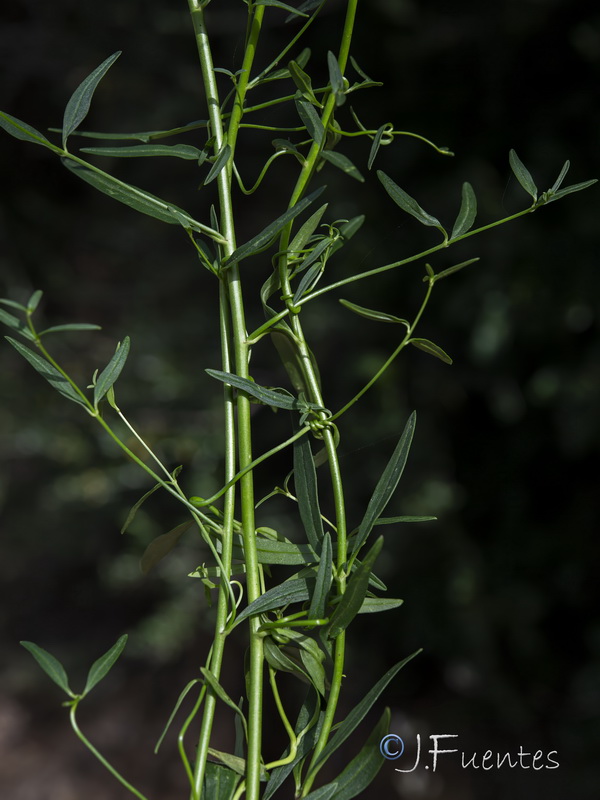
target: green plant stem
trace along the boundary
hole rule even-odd
[[[434,283],[434,280],[429,280],[425,297],[417,314],[402,340],[389,357],[379,369],[358,393],[340,409],[330,417],[331,422],[340,417],[364,395],[377,381],[384,373],[393,362],[408,343],[425,309],[430,298]]]
[[[249,26],[244,58],[229,122],[226,140],[231,149],[231,159],[217,177],[222,232],[226,241],[222,248],[224,257],[231,255],[235,249],[235,232],[231,193],[233,158],[251,70],[264,14],[264,5],[249,9]],[[249,718],[246,782],[246,800],[259,800],[262,730],[262,696],[263,652],[262,639],[258,632],[259,620],[253,617],[249,620],[250,648],[248,686]],[[217,85],[202,4],[197,0],[188,0],[196,37],[212,132],[215,138],[215,154],[220,151],[225,142]],[[226,270],[224,282],[231,321],[231,333],[233,358],[237,376],[248,378],[249,353],[242,290],[238,265]],[[240,479],[241,516],[246,566],[248,602],[252,602],[261,595],[260,571],[254,534],[255,529],[253,476],[251,470]],[[250,401],[242,392],[237,395],[237,436],[239,469],[242,470],[252,463]],[[203,730],[203,739],[199,747],[204,753],[209,733],[208,725]],[[230,451],[228,458],[232,457],[232,441],[230,436],[226,444]],[[204,763],[197,768],[198,776],[204,771]],[[198,777],[196,788],[199,795],[201,783]]]
[[[140,800],[148,800],[148,798],[140,792],[127,781],[106,759],[91,743],[79,729],[76,719],[76,712],[79,700],[70,703],[70,720],[72,728],[76,735],[85,746],[122,785],[132,794]]]

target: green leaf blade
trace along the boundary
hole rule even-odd
[[[67,674],[62,664],[52,655],[47,651],[32,642],[26,641],[19,642],[24,648],[30,652],[44,672],[66,693],[73,698],[76,696],[69,687]]]
[[[52,151],[60,153],[61,149],[52,144],[50,141],[37,130],[23,121],[5,112],[0,111],[0,127],[15,138],[24,141],[44,146]]]
[[[109,390],[113,386],[120,375],[127,359],[130,348],[130,340],[127,335],[121,344],[119,343],[115,352],[108,364],[99,376],[94,389],[94,405],[97,410],[99,403]]]
[[[360,316],[373,321],[397,324],[402,324],[408,329],[410,329],[410,323],[406,320],[387,313],[378,311],[361,306],[344,299],[340,299],[339,302],[347,309]]]
[[[316,580],[308,615],[309,619],[320,619],[325,617],[327,608],[327,601],[332,582],[333,551],[330,534],[326,532],[323,537],[320,556],[319,566],[317,571]]]
[[[310,440],[308,436],[304,436],[294,442],[293,447],[293,457],[294,481],[301,520],[309,543],[316,552],[320,551],[324,533],[319,504],[316,471]]]
[[[314,579],[299,578],[288,580],[278,586],[274,587],[266,592],[246,607],[237,617],[235,623],[236,625],[251,616],[278,608],[283,608],[293,603],[304,602],[308,600],[314,583]]]
[[[464,182],[462,188],[461,206],[450,237],[451,240],[460,237],[470,230],[475,220],[477,212],[477,200],[473,188],[469,182]]]
[[[146,575],[175,548],[184,532],[192,526],[193,521],[187,521],[177,526],[168,532],[157,537],[150,542],[143,554],[140,561],[140,569],[142,574]]]
[[[424,225],[438,228],[445,236],[445,231],[438,219],[429,214],[409,195],[403,190],[388,176],[379,169],[377,175],[384,188],[393,201],[403,210],[412,216]]]
[[[370,576],[374,564],[383,547],[383,537],[379,537],[373,545],[358,568],[352,573],[344,594],[332,613],[327,634],[328,638],[333,639],[345,630],[359,612],[368,590]]]
[[[364,177],[350,159],[342,153],[330,150],[324,150],[321,154],[322,158],[329,162],[349,176],[362,183],[365,181]]]
[[[390,717],[390,709],[386,708],[378,723],[377,723],[364,746],[359,753],[335,779],[338,788],[332,798],[334,800],[351,800],[362,793],[371,783],[379,771],[385,760],[380,751],[380,742],[389,729]]]
[[[37,334],[41,337],[49,333],[76,331],[81,331],[102,330],[101,326],[95,324],[85,323],[68,323],[55,326],[45,329]]]
[[[449,365],[453,364],[452,358],[439,346],[429,340],[421,338],[412,338],[408,343],[439,359]]]
[[[0,322],[18,333],[30,341],[35,342],[35,337],[24,322],[8,312],[0,309]]]
[[[525,191],[533,198],[534,202],[537,200],[537,196],[538,190],[531,174],[519,158],[514,149],[511,149],[509,153],[509,160],[510,166],[516,178]]]
[[[120,55],[122,51],[118,51],[110,56],[82,81],[69,100],[65,109],[63,120],[62,145],[65,150],[68,137],[72,134],[88,114],[93,95],[98,85],[108,70]]]
[[[215,179],[226,166],[231,156],[231,148],[229,144],[225,144],[218,154],[204,181],[205,186]]]
[[[303,97],[296,97],[295,102],[298,114],[309,135],[313,140],[317,144],[321,147],[325,137],[325,130],[322,122],[313,105]]]
[[[79,395],[64,375],[63,375],[51,364],[35,352],[24,346],[10,337],[5,337],[9,342],[33,367],[41,376],[45,378],[55,390],[68,399],[86,408],[89,408],[83,397]]]
[[[375,523],[385,509],[397,487],[405,467],[414,435],[416,423],[416,412],[412,411],[397,445],[381,477],[376,486],[358,530],[354,545],[353,552],[357,552],[368,537]]]
[[[199,161],[203,156],[203,152],[197,148],[190,145],[175,145],[143,144],[141,145],[109,147],[89,147],[81,148],[81,152],[108,157],[113,157],[120,158],[125,157],[129,158],[134,157],[175,157],[186,160],[192,160]]]
[[[127,634],[123,634],[117,641],[106,653],[94,662],[89,671],[85,687],[83,692],[83,696],[87,695],[107,674],[120,656],[124,649],[128,639]]]

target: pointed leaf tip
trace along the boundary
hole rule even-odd
[[[509,163],[514,174],[518,181],[525,190],[533,199],[535,202],[537,199],[537,187],[530,172],[527,169],[517,155],[514,149],[511,149],[509,155]]]
[[[62,664],[52,655],[47,651],[32,642],[26,641],[21,641],[20,644],[31,653],[42,669],[57,685],[71,697],[75,697],[69,686],[66,672]]]
[[[89,671],[83,695],[85,695],[104,678],[117,660],[121,654],[127,642],[128,635],[124,633],[117,641],[107,652],[94,662]]]
[[[122,51],[118,51],[110,56],[82,81],[69,100],[64,112],[62,138],[64,148],[66,149],[66,143],[68,138],[76,129],[88,114],[93,95],[98,85],[108,70],[120,55]]]

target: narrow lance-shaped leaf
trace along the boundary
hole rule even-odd
[[[300,578],[288,580],[281,584],[269,590],[247,606],[238,616],[235,623],[236,625],[245,619],[253,615],[278,608],[282,608],[293,603],[303,602],[309,599],[310,595],[310,591],[314,585],[314,579]]]
[[[91,147],[81,148],[81,152],[108,157],[175,157],[186,160],[201,160],[205,154],[202,150],[190,145],[177,145],[143,144],[143,145],[108,147]]]
[[[7,312],[0,308],[0,322],[6,325],[30,341],[35,342],[35,337],[27,326],[24,321]]]
[[[303,296],[313,290],[322,276],[323,275],[324,267],[323,263],[319,261],[310,267],[300,281],[292,299],[292,303],[295,304],[299,302]]]
[[[599,179],[592,179],[583,182],[568,186],[556,192],[547,199],[546,203],[549,203],[559,199],[569,194],[583,190],[597,183]]]
[[[252,255],[271,243],[275,236],[290,222],[301,213],[324,191],[325,187],[323,186],[313,192],[285,212],[253,238],[235,250],[230,257],[224,261],[223,267],[226,268]]]
[[[94,390],[94,405],[96,409],[100,401],[117,380],[124,366],[129,353],[130,345],[130,338],[126,336],[122,343],[119,343],[115,353],[107,365],[98,378]]]
[[[369,597],[365,597],[358,614],[377,613],[384,611],[392,610],[402,605],[404,601],[402,599],[390,598]]]
[[[51,386],[68,399],[87,408],[86,402],[75,390],[66,378],[51,364],[36,353],[10,337],[6,337],[7,341],[32,365],[37,372],[49,382]]]
[[[292,255],[304,249],[310,238],[313,234],[319,224],[328,204],[324,204],[307,219],[302,225],[294,237],[289,247],[289,251]]]
[[[388,685],[408,662],[422,651],[418,650],[389,669],[363,698],[352,710],[338,727],[335,734],[324,749],[317,763],[322,763],[337,749],[341,746],[359,725]]]
[[[191,217],[183,210],[137,187],[123,182],[99,169],[77,163],[70,158],[63,158],[62,162],[64,166],[80,178],[91,185],[99,191],[139,212],[169,224],[181,224],[181,220],[173,215],[172,209],[176,210],[185,220],[187,228],[206,235],[218,241],[223,241],[221,235],[215,230],[197,221]]]
[[[434,276],[434,281],[436,282],[448,276],[457,272],[470,265],[479,261],[479,257],[475,257],[462,262],[458,264],[452,266],[441,271]],[[425,277],[424,280],[428,280]]]
[[[309,619],[319,619],[325,616],[327,605],[327,600],[332,581],[332,546],[330,534],[326,532],[323,537],[319,565],[317,573],[315,586],[311,600],[309,611]]]
[[[128,637],[126,634],[121,636],[113,646],[102,656],[94,662],[89,671],[83,695],[88,694],[107,674],[121,654],[127,642]]]
[[[348,157],[335,151],[329,150],[325,150],[321,152],[321,156],[346,174],[360,182],[364,182],[364,178],[360,172]]]
[[[445,235],[445,230],[438,219],[424,211],[420,205],[381,170],[377,170],[377,175],[385,189],[394,202],[402,209],[411,215],[424,225],[435,227]]]
[[[69,100],[65,109],[63,120],[62,142],[65,149],[67,140],[69,136],[79,125],[84,120],[88,113],[93,95],[98,85],[108,70],[120,55],[122,51],[118,51],[110,56],[82,81]]]
[[[55,152],[62,152],[62,150],[54,145],[44,136],[37,130],[23,121],[5,112],[0,111],[0,125],[7,133],[20,140],[29,142],[43,146]]]
[[[260,5],[278,8],[287,11],[291,14],[295,16],[308,17],[309,15],[300,11],[299,9],[296,9],[280,0],[254,0],[254,6],[258,6]]]
[[[409,339],[409,343],[429,354],[434,356],[447,364],[452,365],[453,361],[451,357],[439,346],[429,340],[420,338]]]
[[[454,239],[461,236],[470,230],[475,220],[477,212],[477,200],[473,188],[469,182],[464,182],[462,188],[462,197],[460,210],[453,228],[450,238]]]
[[[387,313],[366,308],[353,303],[344,299],[340,299],[340,303],[351,311],[367,319],[374,321],[399,324],[404,325],[408,330],[410,327],[410,323],[406,320]]]
[[[339,228],[340,237],[335,242],[332,246],[330,253],[332,255],[345,245],[357,232],[361,227],[365,220],[365,215],[357,215],[341,225]]]
[[[382,138],[388,124],[383,124],[377,131],[373,140],[370,151],[367,164],[367,168],[371,170],[373,164],[377,154],[381,145]]]
[[[368,537],[376,521],[380,517],[396,489],[405,467],[414,434],[416,423],[416,412],[412,412],[395,449],[374,491],[360,525],[352,552],[357,552]]]
[[[38,306],[43,294],[42,290],[35,290],[32,294],[27,303],[27,310],[30,314],[34,313]]]
[[[225,167],[231,155],[231,148],[229,144],[225,144],[218,154],[213,165],[212,166],[204,181],[204,185],[206,185],[216,178]]]
[[[245,717],[238,705],[237,706],[222,686],[214,674],[208,669],[202,666],[200,670],[207,683],[217,697],[234,711],[240,718],[245,730],[247,729],[247,725]]]
[[[319,504],[316,472],[310,440],[306,435],[294,442],[293,449],[294,482],[300,515],[308,541],[316,553],[320,550],[324,533]]]
[[[244,391],[267,405],[288,410],[298,410],[300,406],[298,399],[287,393],[276,391],[262,387],[250,380],[238,376],[234,374],[211,369],[206,369],[207,374],[214,378]]]
[[[312,104],[317,105],[319,108],[321,105],[314,93],[310,77],[307,73],[303,71],[296,61],[293,60],[288,63],[288,68],[290,76],[303,97]]]
[[[38,334],[40,337],[50,333],[77,331],[82,331],[101,330],[101,326],[95,324],[85,323],[68,323],[66,324],[56,325],[39,332]]]
[[[537,187],[530,172],[527,169],[517,155],[514,149],[511,149],[509,155],[509,163],[514,174],[518,181],[525,190],[533,199],[535,202],[537,199]]]
[[[390,719],[390,711],[387,707],[364,746],[359,753],[336,778],[337,790],[333,796],[334,800],[351,800],[361,794],[371,783],[376,776],[385,761],[380,751],[380,742],[389,729]]]
[[[20,644],[31,653],[45,673],[62,689],[71,697],[75,697],[68,684],[68,678],[62,663],[47,651],[32,642],[26,641],[21,641]]]
[[[553,194],[558,191],[563,182],[570,167],[570,161],[566,160],[555,182],[551,188],[549,193]]]
[[[367,591],[371,572],[374,564],[383,546],[383,537],[379,537],[373,545],[358,568],[353,572],[347,585],[346,590],[331,616],[327,636],[332,639],[338,636],[351,622],[359,612]]]
[[[343,76],[340,69],[338,61],[333,52],[328,51],[327,58],[330,85],[335,96],[336,106],[340,106],[343,105],[346,99],[344,92],[344,83]]]
[[[338,787],[338,782],[333,782],[321,787],[315,791],[311,791],[303,800],[331,800],[336,794]]]
[[[322,122],[313,105],[307,100],[302,97],[296,97],[295,102],[298,113],[304,126],[305,126],[310,137],[321,147],[325,136],[325,131]]]
[[[157,537],[150,543],[144,552],[140,561],[140,567],[142,574],[147,575],[153,567],[166,557],[177,544],[183,533],[190,528],[193,523],[192,521],[187,521],[177,526],[168,532]]]

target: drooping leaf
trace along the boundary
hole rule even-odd
[[[246,607],[237,617],[235,623],[237,625],[245,619],[256,614],[261,613],[278,608],[283,608],[293,603],[303,602],[309,599],[311,590],[314,586],[314,579],[300,578],[288,580],[281,584],[270,589]]]
[[[325,136],[325,130],[321,120],[313,105],[303,97],[297,95],[295,102],[298,114],[310,137],[321,147]]]
[[[130,510],[126,519],[120,531],[121,534],[124,534],[135,517],[138,510],[145,501],[156,491],[161,488],[161,484],[157,484],[147,492],[134,504]]]
[[[127,642],[128,637],[125,633],[117,641],[106,653],[94,662],[89,671],[83,693],[85,697],[108,673],[121,654]]]
[[[101,326],[95,324],[83,323],[69,323],[55,326],[45,329],[38,334],[40,337],[49,333],[62,332],[75,331],[102,330]]]
[[[308,436],[304,436],[293,443],[293,458],[294,480],[299,511],[308,542],[316,553],[320,551],[324,533],[319,504],[316,472],[310,440]]]
[[[464,182],[462,186],[462,193],[461,206],[451,234],[450,239],[454,239],[459,237],[470,230],[475,220],[477,212],[477,200],[473,188],[469,182]]]
[[[424,225],[436,227],[445,235],[445,231],[439,220],[426,212],[422,208],[419,204],[382,171],[378,170],[377,175],[388,194],[399,207],[411,215]]]
[[[195,685],[201,682],[199,678],[195,678],[187,684],[180,694],[178,699],[160,736],[155,746],[154,751],[155,755],[157,753],[175,717],[185,698]]]
[[[414,338],[409,340],[409,343],[441,360],[447,364],[452,365],[453,361],[451,357],[439,346],[429,340],[421,338]]]
[[[225,144],[218,154],[211,168],[204,181],[204,185],[206,185],[216,178],[225,167],[231,156],[231,148],[229,144]]]
[[[51,386],[68,399],[87,408],[87,405],[84,400],[75,390],[65,377],[50,363],[33,351],[18,342],[7,335],[6,339],[34,368],[37,372],[49,382]]]
[[[206,369],[207,374],[218,380],[242,390],[254,397],[263,403],[270,406],[287,410],[298,410],[303,407],[298,399],[290,394],[282,391],[277,391],[259,386],[255,382],[238,376],[234,374],[211,369]],[[308,408],[318,408],[315,404],[305,403]]]
[[[353,553],[358,551],[369,535],[376,521],[380,517],[396,489],[405,467],[413,437],[416,423],[416,412],[412,412],[395,449],[373,493],[362,521],[361,521],[353,548]]]
[[[212,800],[232,800],[234,795],[239,778],[235,771],[223,765],[212,762],[207,762],[206,767],[203,788],[203,796]]]
[[[183,533],[192,526],[193,521],[186,521],[164,534],[160,535],[149,544],[143,554],[140,561],[140,567],[142,574],[147,575],[153,567],[166,557],[177,544]]]
[[[402,605],[404,601],[401,599],[372,597],[365,597],[358,614],[376,613],[395,609]]]
[[[31,653],[42,669],[57,685],[71,697],[75,697],[75,695],[71,690],[68,683],[68,677],[62,663],[47,651],[32,642],[26,641],[21,641],[20,644]]]
[[[374,564],[383,546],[383,537],[379,537],[375,542],[360,565],[351,575],[344,594],[332,613],[327,634],[329,638],[334,639],[344,630],[345,630],[359,612],[368,590],[370,575]]]
[[[77,176],[101,192],[141,213],[170,224],[181,224],[179,219],[174,216],[171,209],[175,209],[186,221],[186,227],[197,232],[202,233],[220,242],[224,240],[218,232],[192,218],[183,210],[137,187],[123,182],[100,170],[79,164],[68,158],[62,158],[63,165]]]
[[[246,732],[247,732],[247,722],[240,708],[231,698],[220,683],[214,674],[208,669],[202,666],[200,670],[207,683],[216,696],[236,713],[239,717]]]
[[[24,321],[5,311],[0,308],[0,322],[6,325],[30,341],[36,341],[35,337]]]
[[[122,342],[118,344],[115,353],[103,371],[99,375],[94,388],[94,405],[97,410],[98,404],[108,391],[115,383],[122,371],[129,353],[130,347],[130,340],[127,335]]]
[[[224,269],[261,250],[272,242],[276,235],[290,222],[301,213],[325,190],[324,185],[301,200],[285,212],[258,234],[246,243],[235,250],[232,255],[227,258],[223,264]]]
[[[326,616],[327,600],[332,581],[332,547],[330,534],[327,532],[323,535],[319,566],[317,572],[315,585],[308,615],[310,619],[320,619]]]
[[[367,168],[371,170],[373,164],[377,154],[381,145],[382,138],[388,124],[383,124],[377,131],[373,140],[370,151],[367,164]]]
[[[120,55],[122,51],[118,51],[109,57],[82,81],[69,100],[65,109],[63,120],[62,140],[63,148],[66,149],[67,139],[86,117],[88,113],[93,95],[98,85],[108,70]]]
[[[321,156],[346,174],[360,182],[364,182],[364,178],[360,172],[348,157],[335,151],[329,150],[323,150]]]
[[[55,152],[62,152],[62,150],[54,145],[44,136],[34,128],[23,121],[5,112],[0,111],[0,126],[10,134],[17,139],[41,145]]]
[[[361,794],[371,783],[379,771],[385,760],[380,751],[380,744],[381,740],[389,730],[390,716],[390,711],[387,707],[370,735],[366,743],[359,753],[336,778],[337,789],[331,800],[351,800]]]
[[[321,763],[329,758],[353,732],[364,718],[385,689],[403,667],[422,650],[418,650],[389,669],[373,687],[352,710],[338,727],[335,733],[322,752],[317,763]]]
[[[194,160],[198,161],[202,160],[205,155],[204,151],[190,145],[170,145],[149,144],[145,145],[124,146],[112,147],[91,147],[81,148],[81,152],[108,157],[175,157],[186,160]]]
[[[533,199],[535,202],[537,199],[537,187],[530,172],[527,169],[517,155],[514,149],[511,149],[509,155],[509,163],[514,174],[518,181],[525,190]]]
[[[265,659],[274,670],[287,672],[294,675],[304,682],[314,685],[310,676],[300,662],[283,651],[282,647],[276,644],[271,638],[266,637],[263,644]]]
[[[342,305],[360,316],[374,321],[398,324],[402,324],[408,329],[410,329],[410,323],[406,320],[387,313],[366,308],[353,303],[344,299],[340,299],[339,301]]]

